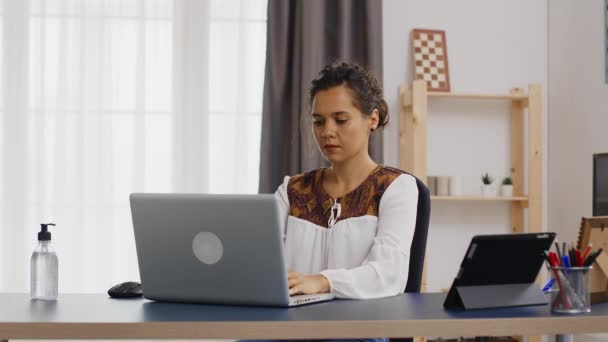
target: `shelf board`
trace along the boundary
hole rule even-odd
[[[475,99],[498,100],[525,100],[529,97],[525,94],[490,94],[468,93],[462,93],[440,92],[427,92],[429,97],[449,98],[466,99]]]
[[[503,197],[499,196],[495,197],[470,196],[469,196],[431,196],[431,200],[463,201],[512,201],[527,202],[529,197],[525,196]]]
[[[512,93],[493,94],[473,93],[438,92],[429,91],[425,92],[426,96],[429,98],[462,99],[469,100],[498,100],[517,101],[521,101],[523,107],[527,107],[529,102],[528,98],[528,94],[524,93],[523,88],[522,90]],[[412,88],[403,84],[400,88],[401,105],[405,108],[411,107],[412,103]]]

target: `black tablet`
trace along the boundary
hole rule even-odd
[[[511,234],[499,235],[479,235],[473,237],[463,259],[458,273],[453,282],[443,307],[466,307],[466,292],[480,296],[486,291],[503,292],[508,296],[514,291],[532,291],[537,295],[535,280],[545,260],[545,252],[550,249],[555,237],[554,232],[540,233]],[[495,303],[487,307],[502,306]],[[488,295],[500,297],[500,293]]]

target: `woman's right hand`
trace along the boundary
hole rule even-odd
[[[312,275],[306,275],[296,272],[288,271],[288,279],[289,295],[302,294],[307,294],[326,293],[330,292],[330,284],[328,279],[324,276],[320,274]]]

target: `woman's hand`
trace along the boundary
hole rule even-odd
[[[288,277],[289,295],[301,294],[305,294],[326,293],[330,292],[330,285],[328,279],[324,276],[320,274],[314,275],[305,275],[300,273],[289,271],[288,273]]]

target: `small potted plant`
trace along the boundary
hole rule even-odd
[[[494,180],[488,173],[486,173],[481,177],[482,183],[481,188],[481,192],[483,197],[488,197],[495,196],[495,193],[493,193],[492,189],[492,184]]]
[[[506,176],[508,177],[503,178],[502,182],[501,191],[501,195],[504,197],[512,197],[513,193],[513,191],[512,180],[510,176]]]

